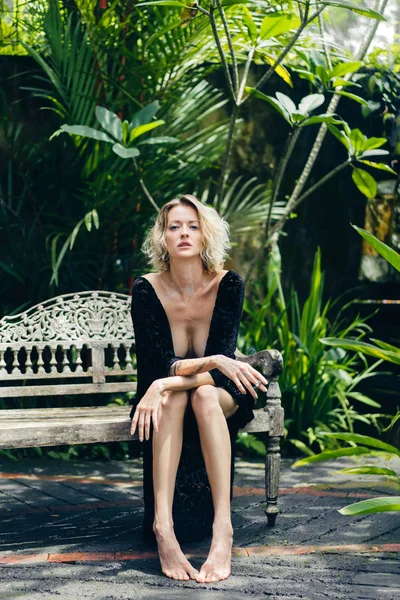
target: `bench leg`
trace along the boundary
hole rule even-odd
[[[279,482],[280,474],[280,436],[268,436],[267,443],[267,451],[265,461],[265,479],[266,499],[267,505],[265,511],[266,512],[269,526],[273,526],[275,523],[278,512],[279,514],[278,505]]]

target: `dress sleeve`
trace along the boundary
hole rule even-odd
[[[138,390],[141,383],[147,388],[153,380],[169,376],[170,369],[173,363],[182,358],[174,356],[173,343],[168,320],[163,308],[156,295],[151,285],[145,278],[140,277],[135,280],[132,290],[131,316],[135,335],[135,342],[138,378]]]
[[[235,353],[240,322],[243,308],[245,286],[241,277],[236,271],[230,271],[221,281],[215,314],[215,318],[210,335],[210,354],[222,354],[235,360]],[[232,380],[221,372],[218,367],[209,371],[217,387],[223,387],[234,396],[241,395],[240,391]]]

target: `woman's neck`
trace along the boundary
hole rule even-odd
[[[201,259],[194,261],[179,261],[177,262],[171,259],[170,268],[168,272],[168,278],[171,286],[179,292],[183,297],[187,296],[191,297],[195,295],[197,291],[204,287],[205,281],[204,281],[206,273],[207,278],[209,277],[205,271]]]

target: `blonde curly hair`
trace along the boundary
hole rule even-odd
[[[153,224],[146,234],[142,249],[152,267],[157,271],[168,271],[170,267],[170,260],[165,241],[165,233],[168,222],[168,213],[174,206],[183,205],[192,206],[197,212],[201,230],[203,234],[203,247],[200,254],[204,269],[211,274],[221,271],[231,246],[229,240],[229,225],[218,213],[213,207],[203,204],[194,195],[186,194],[163,205],[155,218]]]

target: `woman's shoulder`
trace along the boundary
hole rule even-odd
[[[244,282],[240,274],[234,270],[230,269],[223,275],[222,281],[229,285],[235,285],[239,287],[243,287],[244,286]]]

